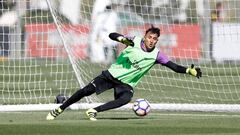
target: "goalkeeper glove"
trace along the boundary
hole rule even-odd
[[[117,38],[118,40],[119,41],[124,44],[130,46],[134,46],[134,43],[131,39],[121,36]]]
[[[186,73],[187,73],[198,78],[198,80],[201,76],[202,78],[202,73],[200,68],[194,68],[194,64],[192,64],[191,67],[187,68]]]

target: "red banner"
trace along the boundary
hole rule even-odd
[[[31,25],[26,25],[25,27],[26,31],[27,49],[27,55],[30,57],[51,57],[49,58],[56,57],[66,57],[67,55],[63,45],[63,42],[65,42],[70,51],[78,58],[79,58],[83,59],[87,57],[87,40],[89,31],[88,27],[87,27],[83,25],[78,25],[74,26],[66,25],[62,26],[61,29],[62,32],[64,37],[64,41],[63,41],[54,24],[33,24]]]
[[[161,30],[161,36],[159,37],[159,41],[157,45],[158,48],[167,55],[176,59],[199,59],[201,56],[200,33],[200,25],[189,25],[185,24],[183,25],[158,25]],[[27,50],[27,55],[30,57],[67,57],[66,52],[63,46],[63,42],[60,37],[58,32],[54,24],[34,24],[30,25],[25,25],[26,30]],[[74,55],[81,59],[88,57],[87,51],[88,47],[89,26],[83,25],[69,26],[71,25],[65,25],[60,29],[63,33],[66,44],[74,54]],[[123,33],[131,35],[136,35],[143,36],[145,31],[150,26],[137,26],[135,27],[126,27],[123,31]]]

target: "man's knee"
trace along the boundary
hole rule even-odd
[[[83,93],[84,96],[88,96],[94,93],[95,91],[95,86],[91,83],[88,84],[88,85],[78,91],[82,93]]]
[[[128,103],[131,101],[131,98],[120,98],[120,100],[121,100],[123,104],[127,104]]]
[[[132,93],[128,92],[127,93],[123,93],[123,95],[119,97],[119,101],[120,99],[122,104],[126,104],[130,102],[132,98]]]

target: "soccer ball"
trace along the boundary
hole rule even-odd
[[[136,115],[139,116],[146,116],[150,111],[150,106],[149,102],[145,99],[138,99],[133,103],[133,107],[132,108]]]

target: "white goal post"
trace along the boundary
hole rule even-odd
[[[161,65],[155,65],[141,81],[135,89],[133,100],[140,98],[146,98],[150,103],[152,109],[168,111],[191,111],[240,112],[240,48],[238,44],[240,40],[240,0],[221,0],[217,1],[205,0],[180,0],[176,1],[166,0],[126,0],[122,1],[112,0],[71,0],[71,3],[67,0],[10,0],[2,3],[3,7],[0,11],[0,105],[0,111],[30,111],[51,110],[60,105],[55,103],[56,96],[60,94],[69,97],[77,90],[83,87],[104,70],[106,70],[125,46],[109,41],[107,37],[109,32],[117,32],[128,35],[143,36],[146,29],[153,25],[161,29],[161,34],[157,47],[173,61],[181,65],[188,66],[194,64],[202,69],[203,77],[198,79],[186,74],[179,74]],[[71,109],[85,109],[99,105],[113,99],[113,92],[110,90],[98,96],[94,95],[83,99],[69,108]],[[119,109],[131,109],[132,102]]]

